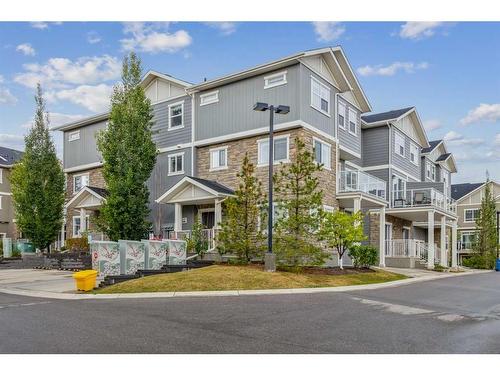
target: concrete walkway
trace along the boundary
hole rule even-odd
[[[471,270],[459,273],[441,273],[432,271],[416,269],[384,268],[384,270],[405,275],[408,279],[376,284],[359,285],[335,287],[283,289],[249,290],[211,291],[130,293],[120,294],[86,294],[75,292],[75,285],[72,276],[72,272],[49,270],[0,270],[0,293],[19,295],[33,297],[71,300],[94,299],[107,299],[156,298],[189,297],[224,296],[238,296],[284,294],[306,294],[334,292],[344,292],[379,289],[411,284],[420,282],[453,277],[460,277],[482,273],[487,273],[492,271]]]

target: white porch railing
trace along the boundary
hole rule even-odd
[[[386,183],[385,181],[367,173],[360,171],[351,171],[347,170],[345,171],[341,171],[339,175],[339,192],[361,192],[372,195],[385,200],[387,196],[386,193]]]
[[[392,208],[417,207],[422,207],[431,206],[439,208],[449,212],[456,213],[456,205],[455,200],[450,197],[448,197],[439,191],[433,188],[423,188],[419,189],[412,189],[393,191],[392,196]]]
[[[386,240],[385,253],[386,257],[417,257],[421,259],[427,259],[427,245],[424,241],[412,239],[402,239],[398,240]]]
[[[202,238],[207,242],[207,247],[206,251],[213,251],[215,248],[215,227],[210,229],[202,229]],[[192,232],[191,230],[183,230],[181,231],[177,231],[169,232],[169,239],[187,240],[187,239],[191,238]]]

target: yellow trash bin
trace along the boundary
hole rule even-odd
[[[93,289],[94,289],[95,285],[96,279],[98,272],[94,270],[86,270],[82,271],[76,272],[72,275],[76,282],[76,286],[77,290],[85,291],[89,291]]]

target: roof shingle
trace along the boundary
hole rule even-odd
[[[0,146],[0,164],[5,165],[11,165],[18,161],[22,158],[23,152],[16,150]]]
[[[478,188],[482,185],[484,184],[484,182],[482,183],[471,183],[453,184],[451,187],[451,195],[453,199],[458,200],[472,191]]]
[[[401,109],[393,110],[381,113],[374,114],[362,116],[362,120],[369,124],[369,123],[373,123],[381,121],[387,121],[396,119],[413,109],[415,107],[409,107]]]

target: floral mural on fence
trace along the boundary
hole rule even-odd
[[[166,240],[168,247],[168,252],[169,256],[168,263],[169,265],[184,264],[186,263],[186,241],[176,240]]]
[[[138,241],[132,241],[120,240],[118,241],[122,258],[122,273],[127,275],[134,274],[141,269],[145,269],[145,243]]]
[[[90,244],[92,259],[92,268],[98,271],[100,277],[104,277],[110,275],[119,275],[121,271],[120,268],[120,253],[118,243],[114,242],[102,241],[95,241]]]
[[[167,243],[161,241],[151,240],[142,240],[146,245],[146,263],[147,269],[153,270],[157,270],[162,268],[162,266],[166,264],[168,245]]]

